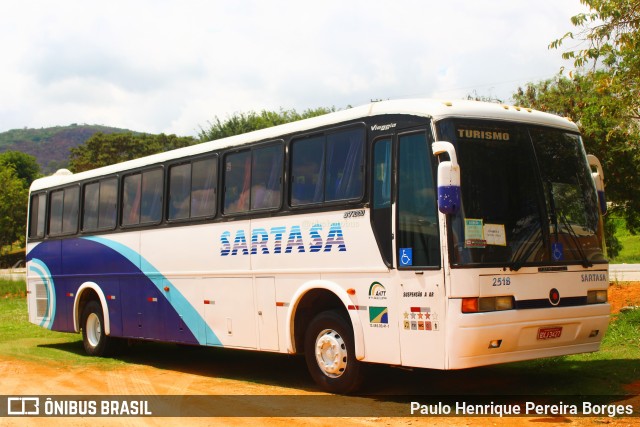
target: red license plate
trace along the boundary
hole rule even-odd
[[[562,327],[549,327],[545,328],[539,328],[538,331],[537,339],[539,340],[543,340],[559,338],[561,335],[562,331]]]

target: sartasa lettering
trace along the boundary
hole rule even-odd
[[[597,274],[582,274],[581,277],[581,281],[584,282],[602,281],[606,281],[606,275],[601,273],[599,274],[595,273]]]
[[[299,225],[292,226],[288,229],[284,226],[273,227],[268,230],[264,228],[254,228],[249,237],[243,229],[238,230],[233,240],[230,231],[224,231],[220,237],[221,246],[220,251],[220,256],[249,255],[258,255],[300,253],[330,252],[334,249],[339,252],[347,251],[340,223],[332,223],[324,239],[322,224],[314,224],[304,236]]]

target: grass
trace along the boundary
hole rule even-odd
[[[80,335],[51,331],[28,322],[25,283],[0,280],[0,355],[36,362],[59,362],[64,364],[101,366],[108,368],[124,363],[113,359],[101,359],[87,357],[84,353]]]
[[[622,245],[622,249],[616,258],[610,261],[613,263],[620,263],[635,264],[640,263],[640,235],[632,235],[626,228],[626,224],[624,218],[614,218],[616,229],[616,236]]]
[[[635,264],[640,263],[640,235],[632,235],[625,229],[616,233],[623,247],[619,254],[613,261],[615,263],[620,263]]]
[[[612,316],[609,328],[598,352],[542,359],[506,365],[504,369],[510,370],[510,375],[520,375],[527,371],[514,372],[523,368],[532,368],[531,377],[527,379],[527,385],[531,390],[544,391],[540,394],[577,395],[612,395],[627,394],[623,386],[640,380],[640,310],[632,310]]]
[[[499,395],[576,396],[584,395],[611,396],[626,394],[625,385],[640,381],[640,310],[630,310],[613,316],[607,333],[598,352],[499,365],[456,371],[419,370],[407,372],[377,366],[367,391],[376,394],[379,389],[375,384],[396,384],[394,388],[402,392],[414,390],[442,395],[481,395],[489,393]],[[98,370],[108,370],[133,364],[151,365],[165,369],[238,379],[246,381],[269,383],[299,388],[312,387],[302,363],[282,355],[231,350],[205,349],[197,352],[170,344],[146,343],[135,347],[126,355],[117,359],[89,357],[85,355],[80,335],[54,332],[29,323],[27,317],[26,298],[18,292],[24,289],[24,283],[0,282],[0,357],[24,360],[50,365],[87,367]],[[292,380],[277,374],[279,370],[298,370],[300,374]],[[265,364],[275,369],[264,369]],[[423,384],[433,384],[428,389]],[[185,357],[190,360],[185,365]]]
[[[26,285],[24,281],[20,281],[0,280],[0,298],[6,298],[12,296],[22,296],[22,297],[26,296]]]
[[[631,358],[640,361],[640,309],[624,311],[614,316],[614,320],[611,324],[603,343],[603,347],[616,356],[620,358]]]

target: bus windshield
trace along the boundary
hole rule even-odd
[[[456,149],[461,172],[462,206],[456,214],[451,216],[448,225],[451,265],[456,266],[478,265],[508,267],[515,270],[527,265],[581,264],[586,267],[599,262],[605,262],[597,195],[580,136],[576,133],[563,130],[502,122],[458,120],[446,120],[438,124],[440,138],[452,142]]]

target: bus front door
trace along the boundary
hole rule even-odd
[[[441,329],[440,317],[444,315],[444,279],[441,266],[440,236],[432,157],[430,151],[430,133],[426,130],[398,133],[395,221],[395,247],[396,283],[399,283],[398,295],[399,305],[399,329],[402,364],[406,366],[440,368],[444,366],[444,334]]]

